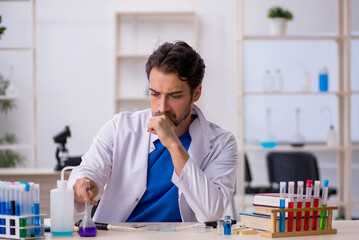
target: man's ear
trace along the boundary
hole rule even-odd
[[[201,95],[202,85],[200,85],[194,89],[193,96],[193,102],[197,102],[199,99]]]

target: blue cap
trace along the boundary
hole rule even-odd
[[[324,187],[328,187],[329,182],[330,181],[326,179],[323,181]]]
[[[30,189],[30,184],[29,183],[25,183],[25,191],[27,191],[27,193]]]

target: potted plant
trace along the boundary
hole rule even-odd
[[[273,35],[284,35],[286,31],[286,22],[293,19],[293,17],[292,13],[288,10],[286,10],[281,7],[277,6],[270,9],[269,8],[268,15],[267,15],[270,20],[270,33]]]

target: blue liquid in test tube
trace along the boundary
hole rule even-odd
[[[286,182],[280,182],[280,209],[285,209],[285,200],[284,195],[286,191]],[[283,212],[280,213],[279,226],[279,232],[284,232],[285,226],[285,213]]]

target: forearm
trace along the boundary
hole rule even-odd
[[[175,142],[168,147],[169,152],[170,152],[176,174],[179,176],[181,176],[182,171],[186,164],[189,158],[189,154],[188,153],[179,140],[178,142]]]
[[[230,180],[219,184],[209,179],[199,167],[195,165],[191,158],[189,159],[180,177],[173,176],[172,180],[183,194],[188,204],[196,216],[197,220],[201,222],[217,220],[223,216],[224,212],[230,201],[234,190],[234,184],[232,185]],[[221,175],[223,177],[231,179],[231,176]]]

